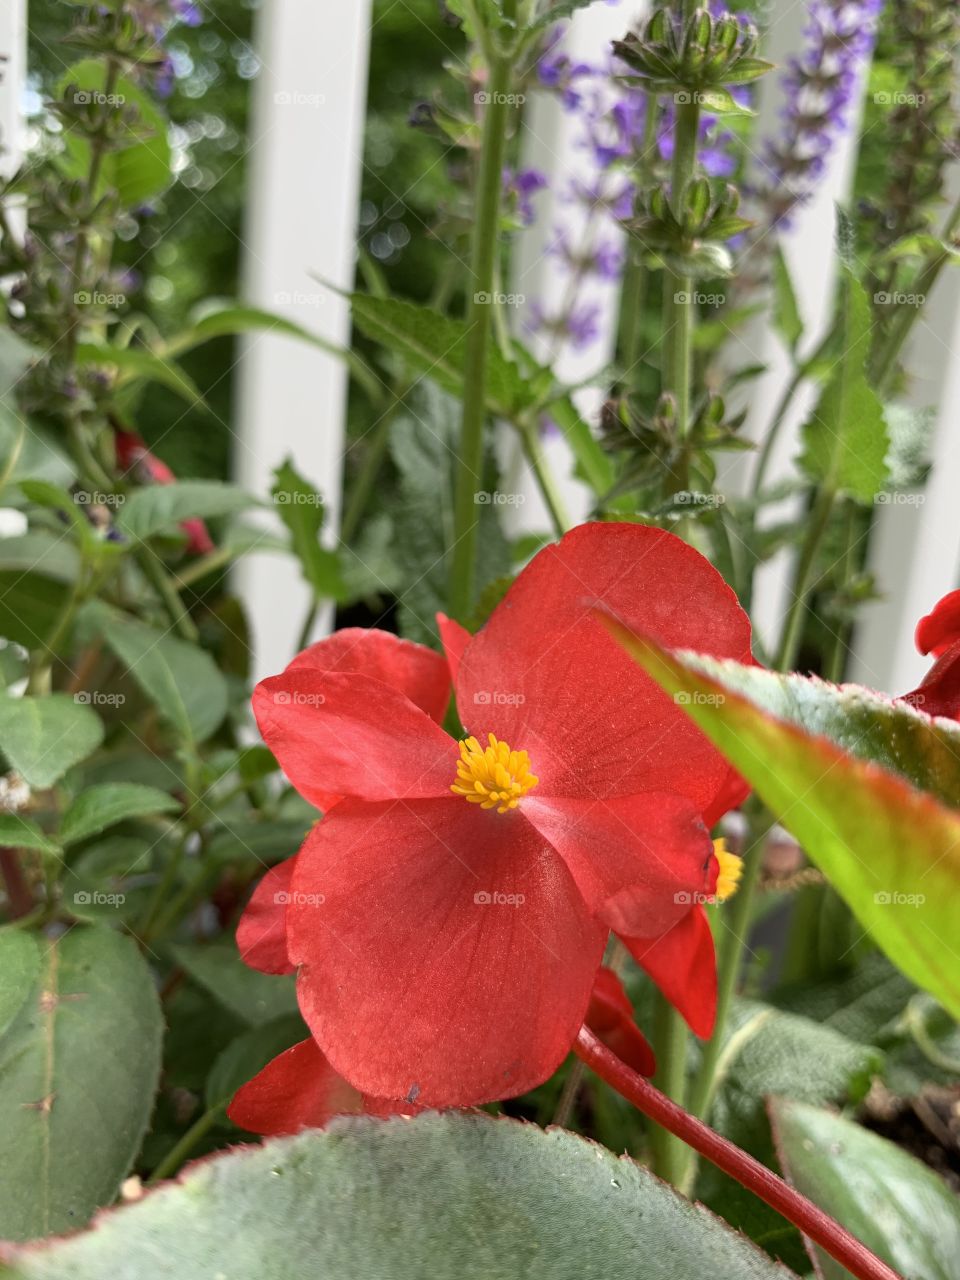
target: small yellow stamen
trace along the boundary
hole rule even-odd
[[[714,841],[714,851],[719,863],[719,872],[716,889],[716,898],[722,902],[731,897],[737,890],[743,871],[743,863],[740,857],[728,851],[725,840],[719,839]]]
[[[483,809],[495,809],[501,814],[516,808],[521,798],[538,783],[539,779],[530,772],[530,760],[526,751],[516,752],[490,732],[488,747],[482,748],[475,736],[459,742],[461,758],[457,767],[457,780],[450,789],[471,803],[479,804]]]

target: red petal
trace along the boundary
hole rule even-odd
[[[543,794],[606,796],[670,790],[687,796],[700,812],[711,805],[728,775],[728,765],[681,710],[628,656],[590,611],[600,601],[626,621],[668,646],[750,660],[750,622],[724,580],[701,554],[668,532],[640,525],[592,523],[579,527],[534,557],[464,653],[457,681],[458,708],[470,731],[482,739],[489,731],[529,754]]]
[[[644,1076],[654,1076],[656,1069],[656,1060],[652,1049],[634,1020],[634,1010],[620,979],[612,970],[602,967],[597,976],[585,1021],[587,1026],[625,1063]]]
[[[701,906],[695,906],[671,929],[659,938],[652,940],[624,937],[623,941],[634,957],[685,1019],[693,1032],[704,1039],[712,1034],[716,1013],[717,985],[715,953],[712,932],[705,912]]]
[[[730,766],[718,793],[703,814],[703,820],[708,829],[712,829],[728,812],[741,806],[750,794],[750,785]]]
[[[294,968],[288,957],[286,933],[286,912],[295,860],[293,856],[267,871],[256,887],[241,917],[237,928],[236,939],[241,959],[250,967],[266,973],[281,974],[293,972]]]
[[[295,668],[261,682],[254,691],[253,705],[260,731],[289,780],[307,800],[320,807],[333,796],[359,796],[373,800],[448,795],[456,774],[457,744],[402,693],[369,676]]]
[[[181,522],[180,527],[187,536],[187,551],[194,555],[206,555],[212,553],[215,549],[215,545],[212,540],[204,521],[199,518],[191,518]]]
[[[451,681],[456,682],[460,661],[464,652],[472,637],[471,633],[457,622],[442,613],[438,613],[436,617],[441,640],[443,645],[450,674]]]
[[[670,794],[650,793],[601,801],[555,797],[539,798],[535,790],[521,802],[524,815],[562,856],[589,908],[617,933],[647,937],[660,936],[687,912],[695,894],[706,894],[713,861],[713,845],[706,828],[688,799]]]
[[[238,1090],[227,1109],[228,1116],[239,1128],[265,1135],[294,1134],[305,1128],[322,1126],[335,1115],[360,1113],[364,1109],[362,1096],[334,1071],[311,1037],[284,1051]]]
[[[344,628],[308,647],[292,660],[286,671],[305,668],[359,674],[377,679],[397,690],[439,724],[444,719],[452,690],[451,678],[443,656],[424,646],[378,629]]]
[[[916,629],[915,641],[920,654],[932,654],[939,658],[952,644],[960,640],[960,589],[949,593],[939,601],[932,612],[921,619]]]
[[[328,1058],[355,1087],[379,1097],[400,1097],[428,1106],[469,1105],[521,1094],[546,1080],[565,1057],[582,1023],[607,933],[591,920],[564,864],[518,811],[501,815],[451,799],[375,805],[346,800],[312,831],[298,858],[287,922],[291,957],[300,967],[298,994],[302,1013]]]
[[[932,716],[941,716],[953,719],[960,719],[960,643],[956,643],[942,653],[917,690],[904,696],[903,701],[907,701],[920,710]]]

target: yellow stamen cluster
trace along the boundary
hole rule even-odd
[[[724,902],[736,892],[742,875],[743,867],[742,858],[728,851],[725,840],[720,839],[714,841],[714,851],[719,863],[719,872],[716,890],[716,898]]]
[[[539,779],[530,772],[530,760],[526,751],[513,751],[508,745],[489,733],[489,747],[483,748],[474,736],[459,742],[461,758],[457,767],[457,780],[451,787],[452,791],[484,809],[495,809],[501,814],[517,807],[519,800],[538,783]]]

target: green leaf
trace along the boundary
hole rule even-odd
[[[187,741],[202,742],[218,728],[227,711],[228,697],[226,681],[209,654],[196,646],[134,619],[97,601],[85,609],[84,614],[165,718]]]
[[[573,1134],[482,1115],[428,1114],[408,1120],[345,1119],[327,1128],[192,1166],[179,1184],[165,1186],[138,1203],[100,1220],[95,1231],[13,1256],[12,1280],[100,1280],[109,1275],[121,1280],[191,1280],[223,1273],[227,1250],[230,1280],[347,1276],[384,1280],[559,1280],[635,1276],[644,1280],[680,1280],[706,1274],[713,1280],[789,1280],[791,1275],[700,1207],[689,1203],[648,1171]]]
[[[40,969],[41,955],[38,939],[31,933],[12,927],[0,928],[0,1041],[30,995]]]
[[[15,848],[26,848],[50,855],[58,855],[59,845],[47,836],[37,824],[16,814],[0,812],[0,845]]]
[[[62,612],[64,603],[64,584],[43,574],[11,569],[0,571],[0,636],[32,650],[41,649],[56,626]],[[0,540],[0,554],[3,549],[3,540]]]
[[[774,1098],[769,1105],[783,1167],[793,1185],[833,1217],[900,1274],[913,1280],[956,1280],[960,1246],[960,1201],[934,1171],[893,1143],[833,1113],[794,1100]],[[848,1272],[816,1246],[811,1246],[811,1254],[822,1280],[848,1280]]]
[[[118,109],[136,108],[137,120],[129,129],[129,144],[109,152],[103,161],[101,188],[115,187],[122,205],[127,208],[135,207],[162,191],[171,181],[171,154],[166,121],[147,95],[130,80],[120,76],[112,91],[119,100]],[[90,58],[69,66],[59,81],[58,91],[61,95],[72,84],[82,91],[103,93],[106,88],[107,65],[104,59]],[[84,178],[90,169],[90,143],[74,128],[65,134],[66,148],[57,163],[69,178]]]
[[[875,1047],[856,1042],[834,1029],[756,1001],[736,999],[733,1003],[715,1078],[717,1096],[708,1119],[711,1126],[769,1166],[777,1165],[764,1099],[775,1093],[816,1103],[858,1101],[866,1094],[872,1075],[882,1067],[883,1056]],[[775,1212],[710,1165],[702,1162],[695,1195],[796,1269],[804,1266],[803,1247],[798,1233]]]
[[[613,462],[593,434],[570,397],[566,396],[549,404],[544,411],[558,426],[573,454],[577,471],[599,498],[613,486],[615,475]]]
[[[105,928],[77,926],[56,940],[43,940],[41,972],[30,993],[0,1039],[0,1238],[23,1240],[82,1227],[96,1208],[111,1203],[139,1148],[148,1121],[159,1076],[163,1019],[151,974],[134,941]]]
[[[242,962],[233,940],[225,943],[199,944],[178,944],[170,947],[171,954],[188,975],[213,995],[222,1005],[248,1025],[254,1026],[267,1022],[283,1013],[293,1013],[298,1011],[293,977],[264,974],[250,968]]]
[[[127,819],[176,811],[181,807],[175,798],[155,788],[134,783],[117,782],[92,787],[80,794],[71,804],[64,816],[59,835],[61,841],[65,845],[83,840]]]
[[[213,517],[227,515],[246,510],[257,504],[257,500],[236,486],[218,481],[195,481],[187,480],[165,485],[153,485],[138,489],[129,496],[120,510],[117,523],[121,530],[133,538],[144,541],[165,530],[172,530],[183,520],[199,517]]]
[[[830,378],[811,417],[803,428],[804,449],[800,462],[807,474],[827,488],[843,491],[863,503],[870,503],[884,487],[887,477],[886,460],[889,444],[881,403],[867,381],[865,367],[872,339],[873,322],[870,304],[863,287],[847,268],[841,272],[842,308],[839,330],[839,353]]]
[[[64,540],[60,535],[37,529],[16,537],[0,538],[0,564],[2,571],[17,570],[21,575],[25,572],[36,572],[44,577],[54,579],[60,584],[76,582],[80,567],[80,560],[76,548]],[[0,594],[0,609],[3,604],[5,592]],[[59,599],[62,606],[63,594],[61,586]]]
[[[80,363],[115,369],[117,376],[117,387],[124,387],[140,382],[154,382],[167,387],[179,395],[190,405],[211,412],[195,382],[173,361],[140,347],[119,348],[113,345],[89,343],[78,344],[77,358]]]
[[[774,326],[789,350],[795,353],[804,332],[804,326],[789,267],[781,246],[778,242],[773,251],[773,320]]]
[[[903,704],[888,705],[871,692],[850,686],[839,689],[801,676],[782,676],[730,661],[722,663],[693,655],[670,653],[609,617],[606,624],[645,670],[665,689],[757,791],[760,798],[797,838],[865,928],[898,967],[957,1016],[960,1012],[960,959],[956,951],[955,904],[960,893],[960,812],[937,799],[960,796],[952,781],[958,765],[950,750],[955,730],[948,722],[933,720]],[[852,739],[848,716],[863,729],[863,739]]]
[[[286,318],[262,309],[221,300],[210,300],[193,313],[190,326],[185,332],[174,337],[157,353],[164,358],[180,354],[215,338],[263,330],[296,338],[309,343],[345,361],[359,384],[363,386],[374,401],[383,400],[383,387],[377,375],[355,351],[342,348]]]
[[[345,598],[346,590],[337,553],[323,546],[320,540],[325,515],[322,495],[295,470],[290,458],[274,471],[273,499],[281,519],[290,533],[293,550],[300,562],[304,577],[313,590],[317,599],[330,598],[338,600]]]
[[[356,293],[351,296],[354,324],[363,333],[402,357],[414,372],[429,377],[444,390],[456,396],[462,393],[466,343],[468,328],[465,322],[448,318],[435,311],[401,300]],[[517,364],[505,358],[494,344],[489,352],[487,376],[487,404],[492,413],[510,419],[533,403],[529,380],[524,378]]]
[[[309,1031],[299,1014],[288,1014],[250,1028],[232,1041],[216,1058],[206,1082],[205,1104],[208,1111],[220,1110],[229,1102],[239,1087],[251,1079],[276,1056],[309,1036]]]
[[[42,789],[52,786],[67,770],[87,757],[99,746],[103,738],[103,726],[97,714],[67,694],[57,693],[43,697],[0,695],[0,748],[12,768],[16,769],[31,787]]]

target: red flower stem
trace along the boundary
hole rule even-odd
[[[584,1025],[574,1046],[574,1052],[612,1088],[658,1124],[669,1131],[780,1213],[860,1280],[903,1280],[899,1275],[838,1223],[761,1163],[684,1110],[625,1064]]]

